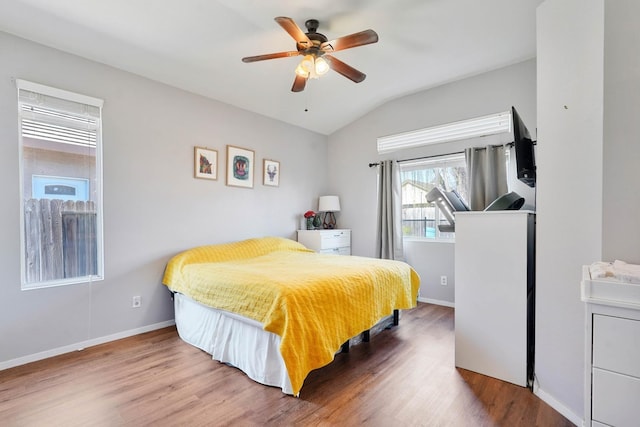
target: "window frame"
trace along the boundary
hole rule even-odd
[[[20,79],[16,79],[16,104],[18,112],[19,183],[20,229],[20,253],[21,275],[21,290],[28,290],[87,283],[104,280],[104,267],[103,194],[103,155],[102,132],[102,112],[104,100]],[[97,108],[97,121],[95,152],[95,175],[96,183],[95,194],[96,216],[96,274],[59,279],[27,282],[25,212],[25,193],[24,180],[25,166],[24,153],[25,147],[22,122],[25,115],[22,108],[23,102],[20,96],[21,91],[28,91],[49,97]]]

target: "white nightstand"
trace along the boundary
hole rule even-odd
[[[343,255],[351,255],[351,230],[339,229],[321,230],[298,230],[297,235],[297,241],[308,248],[320,253]]]

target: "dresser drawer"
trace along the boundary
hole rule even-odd
[[[592,419],[608,425],[619,427],[632,426],[637,426],[640,418],[640,405],[638,405],[638,396],[640,396],[640,379],[596,368],[593,369],[592,390]]]
[[[336,230],[334,231],[321,231],[321,247],[324,251],[324,249],[330,249],[350,246],[350,232],[343,230]]]
[[[344,255],[351,255],[351,230],[345,229],[336,229],[332,230],[298,230],[298,241],[308,248],[320,253],[324,253]]]
[[[323,249],[318,252],[324,254],[347,255],[351,255],[351,251],[349,246],[344,247],[327,249]]]
[[[636,377],[640,377],[640,321],[598,314],[593,314],[593,366],[615,372]]]

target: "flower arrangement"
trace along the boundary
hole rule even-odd
[[[310,210],[306,212],[302,215],[306,218],[306,228],[309,230],[313,230],[321,227],[322,222],[319,212],[318,214],[311,210]]]

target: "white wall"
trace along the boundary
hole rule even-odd
[[[640,134],[637,129],[640,116],[640,34],[638,19],[640,15],[640,3],[636,0],[606,0],[605,6],[604,65],[605,69],[604,84],[604,117],[603,210],[603,259],[610,260],[618,259],[640,265],[640,174],[638,173],[640,157]]]
[[[538,8],[538,168],[540,177],[538,189],[536,366],[540,394],[572,420],[581,419],[584,412],[584,307],[580,299],[581,266],[595,261],[619,259],[640,264],[640,183],[637,172],[640,146],[637,135],[637,121],[640,116],[640,54],[637,47],[640,42],[637,19],[640,14],[640,3],[634,0],[548,0]]]
[[[172,321],[173,311],[168,292],[160,282],[166,262],[175,253],[189,247],[266,235],[294,238],[301,214],[317,205],[317,196],[324,192],[327,178],[327,156],[326,137],[182,91],[124,72],[5,34],[0,32],[0,178],[3,185],[3,207],[0,211],[0,290],[3,299],[0,314],[0,369],[32,357],[84,342],[146,328]],[[103,99],[104,181],[105,280],[88,285],[78,285],[27,291],[20,291],[18,132],[17,99],[14,78],[24,79]],[[226,187],[225,182],[225,152],[227,143],[255,150],[256,177],[253,189]],[[220,178],[216,181],[193,179],[193,149],[195,145],[218,149]],[[280,160],[282,173],[279,188],[262,186],[262,158]],[[142,308],[131,309],[132,295],[142,295]]]
[[[425,301],[447,306],[454,306],[455,302],[455,243],[451,242],[425,242],[414,240],[404,241],[405,261],[413,266],[421,277],[421,286],[419,292],[419,301]],[[447,286],[441,285],[440,280],[441,275],[447,277]]]
[[[580,298],[581,266],[600,259],[602,252],[602,191],[603,39],[603,1],[597,0],[548,0],[539,7],[537,20],[538,102],[538,163],[536,291],[536,337],[535,368],[540,394],[555,401],[554,406],[571,419],[582,419],[583,407],[584,327],[584,308]]]
[[[369,168],[368,163],[387,158],[405,159],[460,151],[467,147],[512,141],[512,136],[506,135],[428,146],[382,157],[377,154],[376,141],[378,137],[508,110],[514,105],[535,139],[536,124],[536,64],[534,59],[401,98],[389,102],[335,133],[329,137],[329,180],[332,193],[340,195],[343,209],[339,218],[340,227],[352,229],[352,250],[354,255],[373,256],[375,252],[377,191],[377,168]],[[433,242],[413,242],[405,246],[407,259],[421,276],[422,284],[420,292],[421,298],[453,303],[455,281],[454,274],[453,245]],[[527,203],[533,207],[534,191],[523,184],[514,190],[527,198]],[[449,276],[449,286],[440,285],[440,275]]]

